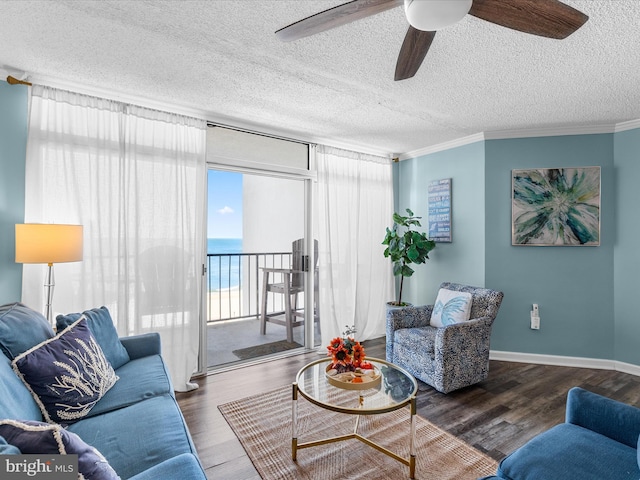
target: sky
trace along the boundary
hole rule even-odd
[[[242,179],[243,175],[239,173],[219,171],[209,169],[208,172],[208,213],[207,238],[242,238]]]

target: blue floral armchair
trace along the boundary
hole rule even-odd
[[[488,377],[491,328],[503,299],[503,293],[488,289],[445,282],[439,288],[470,293],[472,297],[470,320],[438,328],[430,325],[430,320],[433,309],[433,305],[388,310],[386,321],[386,359],[410,372],[418,379],[430,385],[442,393],[447,393],[482,381]]]

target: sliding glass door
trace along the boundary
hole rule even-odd
[[[305,345],[305,271],[307,264],[305,247],[305,181],[293,179],[211,169],[208,175],[208,209],[206,278],[207,366],[211,368],[300,348]]]
[[[208,146],[207,231],[207,253],[204,268],[203,331],[201,360],[208,369],[219,369],[276,355],[285,355],[303,348],[312,348],[315,340],[320,338],[314,285],[317,285],[317,244],[310,240],[309,222],[311,178],[308,167],[308,145],[279,145],[282,140],[216,128],[213,142]],[[302,168],[294,163],[296,156],[304,161]],[[256,143],[255,148],[246,147],[251,142]],[[287,165],[277,164],[283,157]],[[275,154],[276,149],[285,155]],[[208,155],[213,150],[217,155]]]

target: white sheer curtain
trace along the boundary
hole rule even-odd
[[[356,338],[360,341],[385,335],[385,324],[386,302],[393,298],[394,285],[391,264],[383,255],[384,247],[381,243],[384,237],[386,227],[392,222],[393,206],[392,179],[392,168],[390,159],[322,146],[317,147],[317,214],[314,229],[319,240],[320,318],[323,345],[329,344],[330,340],[344,332],[346,326],[356,325]]]
[[[105,305],[110,311],[120,335],[124,336],[154,331],[161,334],[163,352],[176,390],[183,391],[197,387],[188,381],[198,365],[201,265],[204,251],[203,230],[203,208],[206,183],[206,121],[36,85],[32,89],[27,152],[25,221],[37,223],[75,223],[84,225],[84,257],[83,262],[55,265],[56,285],[53,306],[54,314],[75,312]],[[25,265],[23,279],[23,303],[42,310],[44,270],[41,266]]]

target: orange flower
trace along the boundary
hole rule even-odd
[[[365,358],[364,349],[353,337],[345,336],[345,338],[337,337],[333,339],[327,347],[328,355],[332,357],[331,368],[335,368],[339,372],[352,371],[359,367],[363,363]]]
[[[365,358],[365,354],[364,349],[359,342],[355,342],[357,343],[353,346],[353,351],[352,353],[354,366],[359,367],[361,362],[363,362]]]
[[[327,345],[328,354],[329,356],[333,355],[338,351],[343,349],[344,347],[344,342],[342,338],[338,337],[337,337],[330,341],[330,343],[328,347]]]
[[[332,366],[334,367],[337,365],[346,365],[352,363],[351,357],[348,351],[343,348],[339,348],[332,356],[333,363]]]

